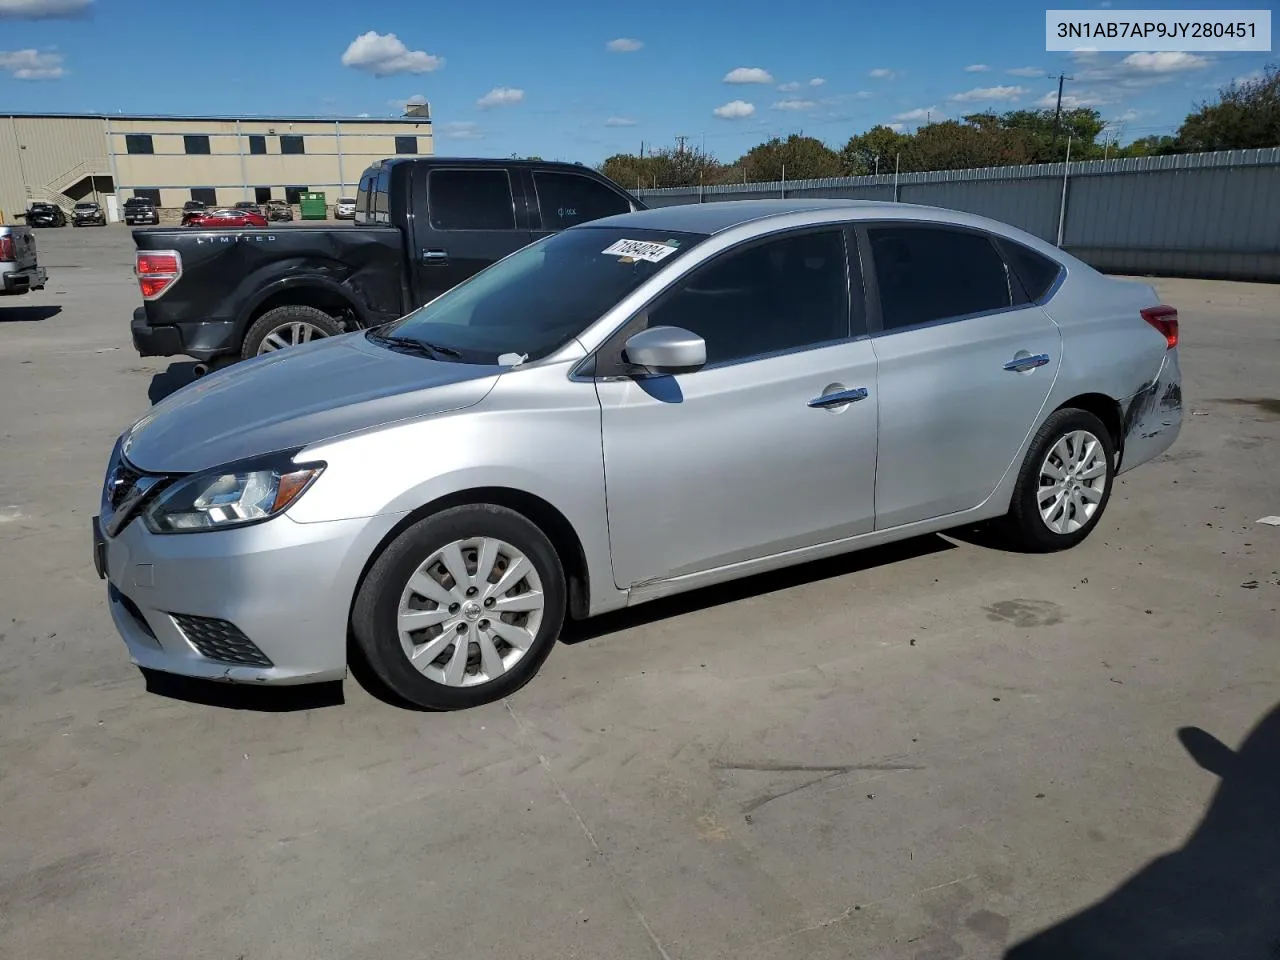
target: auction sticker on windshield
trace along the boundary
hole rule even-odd
[[[656,263],[676,252],[677,247],[671,244],[625,239],[620,239],[601,252],[606,255],[614,255],[620,257],[623,262],[642,260]]]

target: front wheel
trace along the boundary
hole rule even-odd
[[[340,322],[320,309],[303,305],[286,305],[269,310],[256,320],[246,334],[242,349],[242,357],[246,359],[285,348],[300,345],[314,340],[337,335],[344,331]]]
[[[1005,519],[1005,530],[1017,546],[1032,552],[1050,552],[1072,547],[1084,540],[1098,523],[1109,501],[1114,478],[1115,460],[1114,440],[1101,420],[1089,411],[1065,407],[1056,411],[1049,417],[1033,439],[1013,493],[1009,512]]]
[[[563,569],[551,542],[537,526],[513,510],[493,505],[469,505],[448,509],[421,520],[401,533],[376,560],[358,591],[352,614],[352,633],[376,676],[405,701],[427,709],[450,710],[477,706],[512,694],[534,676],[554,646],[565,617],[566,589]]]

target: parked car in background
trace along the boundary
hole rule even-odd
[[[642,208],[643,204],[595,170],[574,164],[533,161],[406,157],[378,162],[363,174],[356,200],[355,227],[327,225],[244,235],[236,257],[181,230],[136,233],[136,265],[145,304],[134,312],[131,333],[141,356],[185,355],[216,365],[327,336],[394,320],[532,241],[583,221]]]
[[[184,203],[182,210],[181,221],[182,225],[186,225],[191,217],[204,213],[208,210],[206,204],[200,201],[191,200]]]
[[[349,635],[380,680],[409,702],[434,709],[464,708],[507,696],[531,678],[554,647],[563,623],[697,588],[936,531],[994,521],[1019,548],[1043,553],[1076,546],[1099,525],[1118,475],[1158,456],[1174,443],[1182,424],[1177,315],[1148,284],[1109,278],[1039,238],[980,216],[908,204],[778,200],[668,206],[578,225],[529,245],[394,323],[286,350],[215,373],[165,399],[115,443],[95,525],[95,565],[107,581],[111,613],[135,663],[159,671],[260,684],[339,679],[346,669]]]
[[[356,210],[356,202],[355,198],[340,198],[335,205],[335,219],[354,219]]]
[[[77,202],[73,209],[73,227],[93,225],[105,226],[107,222],[107,215],[98,202]]]
[[[233,209],[238,210],[243,210],[253,212],[265,216],[265,212],[260,204],[253,201],[240,201],[235,203]]]
[[[9,295],[25,294],[33,289],[41,289],[47,284],[46,270],[38,265],[36,242],[33,232],[29,226],[0,224],[0,294]]]
[[[127,225],[159,225],[159,211],[149,198],[135,196],[126,200],[123,205],[124,218]]]
[[[255,211],[239,209],[224,209],[192,213],[185,224],[189,227],[204,228],[242,227],[265,227],[268,223],[267,219],[261,214]]]
[[[67,219],[65,212],[55,204],[43,202],[35,202],[30,205],[26,213],[26,223],[32,227],[61,227],[66,225]]]
[[[288,202],[277,200],[272,200],[267,203],[265,212],[271,222],[290,221],[294,219],[292,206]]]

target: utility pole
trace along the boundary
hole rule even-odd
[[[1051,74],[1048,79],[1058,79],[1058,87],[1054,121],[1054,130],[1053,139],[1055,146],[1060,134],[1060,119],[1062,107],[1063,90],[1064,80],[1069,79],[1074,80],[1074,77],[1068,77],[1063,73],[1054,78]]]
[[[681,135],[675,137],[678,147],[678,154],[682,155],[684,151],[685,142],[689,139],[688,136]]]

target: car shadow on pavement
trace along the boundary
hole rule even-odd
[[[931,534],[791,567],[685,593],[599,616],[585,621],[568,621],[561,636],[561,643],[572,644],[661,620],[794,587],[839,577],[874,567],[895,563],[955,548],[954,544],[935,534]]]
[[[203,680],[139,668],[144,677],[147,692],[171,699],[202,705],[227,709],[263,712],[293,712],[341,705],[345,702],[342,681],[312,684],[281,686],[255,686]]]
[[[148,398],[153,405],[158,403],[179,389],[189,384],[195,380],[195,374],[196,362],[172,362],[165,371],[154,375],[148,389]]]
[[[54,304],[23,306],[14,306],[0,305],[0,323],[39,322],[53,317],[62,312],[62,306]]]
[[[1176,734],[1193,761],[1221,781],[1200,824],[1182,848],[1155,859],[1104,899],[1006,952],[1005,960],[1134,960],[1139,957],[1166,960],[1274,960],[1280,956],[1280,708],[1278,704],[1256,725],[1236,752],[1201,728],[1183,727]]]

